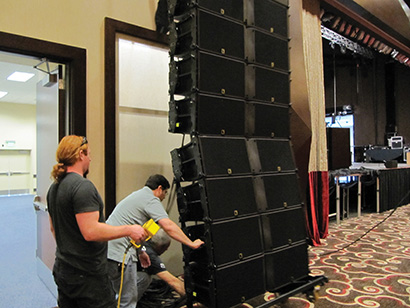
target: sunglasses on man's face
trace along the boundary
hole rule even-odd
[[[83,138],[82,142],[80,146],[81,147],[89,142],[87,141],[86,137],[83,136]]]

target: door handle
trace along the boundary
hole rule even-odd
[[[41,198],[39,197],[41,196],[36,195],[33,200],[33,204],[34,208],[35,211],[39,211],[41,210],[39,204]]]
[[[37,211],[43,211],[47,212],[48,210],[47,206],[41,202],[41,197],[37,195],[34,198],[33,202],[34,210]]]

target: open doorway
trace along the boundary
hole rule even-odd
[[[33,199],[37,192],[37,171],[39,167],[37,163],[38,152],[37,137],[38,115],[42,114],[38,109],[38,86],[43,84],[43,80],[49,80],[49,75],[59,71],[60,65],[43,59],[5,52],[0,52],[0,90],[3,95],[0,99],[0,129],[1,133],[0,142],[0,180],[1,232],[9,235],[1,239],[1,247],[7,247],[2,255],[2,264],[9,264],[1,269],[2,285],[4,280],[6,286],[1,288],[1,294],[2,302],[8,306],[14,306],[18,297],[28,289],[33,290],[32,299],[42,306],[54,306],[56,302],[54,295],[41,280],[37,274],[36,265],[37,235],[37,218],[33,206]],[[27,306],[24,297],[19,306]],[[55,125],[54,132],[58,131],[59,126]],[[56,99],[54,108],[57,109],[58,101]],[[46,123],[52,122],[47,118]],[[13,285],[12,289],[6,285]],[[20,270],[22,266],[24,271]]]
[[[168,54],[169,45],[166,36],[154,31],[142,28],[137,26],[106,18],[105,23],[105,70],[106,74],[105,85],[105,151],[105,169],[106,189],[105,194],[106,214],[107,218],[119,200],[132,191],[141,188],[149,174],[160,173],[172,181],[172,172],[170,150],[180,146],[182,137],[168,133],[168,65],[169,61]],[[175,275],[179,275],[182,271],[182,252],[179,245],[171,246],[163,260],[167,265],[168,270]],[[178,221],[178,213],[175,201],[171,202],[165,199],[171,220]]]
[[[33,120],[21,120],[14,129],[21,131],[25,138],[21,137],[4,137],[4,148],[9,149],[21,147],[29,148],[31,153],[34,147],[36,159],[32,158],[32,153],[30,159],[23,159],[24,162],[28,161],[29,167],[19,161],[14,164],[19,168],[31,168],[33,177],[23,190],[17,189],[5,189],[8,196],[12,192],[20,192],[20,196],[29,197],[21,201],[25,203],[21,212],[14,204],[6,204],[11,199],[7,197],[0,198],[1,222],[1,231],[4,236],[2,246],[9,254],[2,254],[2,263],[8,265],[1,268],[0,295],[5,306],[20,306],[24,307],[55,306],[55,293],[51,292],[54,288],[51,271],[55,250],[55,246],[49,244],[53,240],[49,230],[48,215],[44,197],[38,198],[38,202],[33,204],[33,194],[45,196],[45,188],[41,193],[37,182],[41,175],[49,179],[50,168],[39,167],[38,161],[54,163],[55,146],[51,147],[44,143],[36,146],[38,139],[37,123],[38,113],[37,107],[30,107],[35,114],[34,127],[28,124]],[[2,32],[0,32],[0,52],[6,53],[11,57],[16,57],[16,61],[33,60],[28,66],[38,66],[45,71],[46,80],[44,85],[50,82],[50,72],[54,71],[54,67],[47,67],[47,64],[54,63],[58,64],[58,71],[60,75],[66,77],[63,83],[57,78],[57,89],[62,84],[66,91],[59,91],[55,101],[55,111],[56,123],[53,129],[56,133],[53,138],[56,145],[60,138],[66,134],[72,134],[85,135],[86,125],[85,117],[86,107],[86,51],[83,49]],[[9,106],[8,116],[16,118],[16,114],[24,113],[10,101]],[[51,296],[54,302],[41,304],[41,295]],[[6,132],[11,134],[13,129],[10,125],[1,130],[1,137]],[[40,281],[41,291],[34,288],[33,280]],[[6,107],[1,106],[0,112],[3,116],[6,112]],[[27,222],[27,216],[34,220],[34,225]],[[44,124],[49,122],[47,115],[43,119]],[[50,152],[52,157],[44,154]],[[28,248],[23,252],[17,250]],[[48,60],[40,64],[44,58]],[[11,100],[12,96],[4,96]],[[24,65],[26,63],[13,63]],[[16,219],[11,218],[12,213]]]
[[[36,194],[37,186],[36,180],[37,176],[37,149],[36,142],[37,138],[36,127],[36,122],[37,106],[36,101],[37,83],[42,81],[50,73],[58,71],[58,64],[42,59],[4,52],[0,52],[0,92],[2,97],[0,99],[0,130],[2,133],[0,139],[0,196],[10,196],[30,194]]]

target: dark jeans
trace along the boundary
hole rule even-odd
[[[116,303],[115,296],[109,280],[107,274],[101,275],[91,275],[89,274],[74,268],[67,264],[56,259],[53,270],[53,276],[58,288],[58,304],[59,308],[116,308]]]

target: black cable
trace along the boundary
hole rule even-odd
[[[389,218],[393,215],[393,214],[398,208],[402,202],[406,198],[409,196],[410,192],[410,189],[406,194],[398,203],[393,209],[386,217],[371,228],[354,241],[341,248],[334,251],[329,252],[322,254],[316,256],[319,257],[320,257],[339,252],[351,246],[359,241],[376,228],[383,223]]]
[[[137,308],[174,308],[179,307],[186,301],[186,296],[174,297],[172,288],[165,282],[161,280],[154,279],[147,290],[145,292],[142,298],[138,301]]]
[[[185,146],[184,145],[185,139],[185,134],[183,134],[181,143],[181,147]]]
[[[353,182],[345,183],[341,183],[340,182],[339,187],[343,189],[348,189],[352,188],[358,184],[358,181],[351,181]]]

